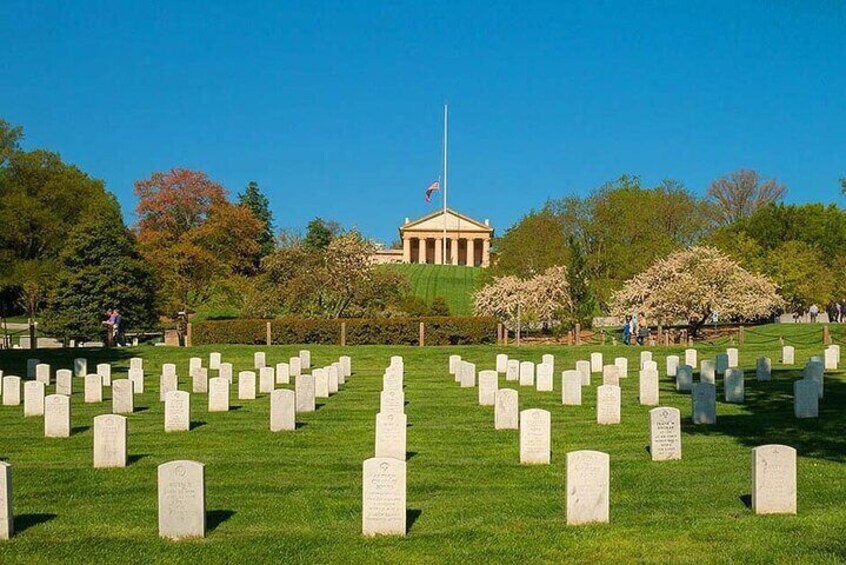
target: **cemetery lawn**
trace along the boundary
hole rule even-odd
[[[445,299],[450,309],[450,314],[456,316],[472,315],[472,295],[476,288],[477,282],[481,269],[462,266],[415,264],[390,264],[382,267],[406,274],[410,280],[413,294],[423,300],[430,305],[435,297],[440,296]]]
[[[320,400],[317,412],[299,415],[297,431],[272,433],[268,429],[269,395],[248,402],[233,399],[230,413],[207,413],[205,395],[192,394],[192,431],[164,434],[163,407],[158,400],[158,377],[162,363],[176,361],[182,390],[189,390],[188,358],[217,350],[240,371],[251,367],[253,351],[266,350],[269,364],[289,358],[298,347],[216,346],[182,350],[151,346],[119,350],[38,351],[36,356],[56,368],[71,367],[73,356],[86,355],[90,365],[107,360],[113,363],[113,378],[125,375],[132,355],[145,358],[146,393],[136,398],[136,413],[128,417],[130,465],[122,469],[92,469],[92,417],[110,411],[110,403],[83,405],[81,379],[74,379],[72,438],[45,440],[41,418],[23,418],[22,407],[0,407],[0,457],[13,465],[15,537],[0,544],[0,563],[87,562],[298,563],[689,562],[844,562],[846,555],[846,380],[841,373],[828,374],[819,420],[795,420],[792,411],[792,385],[805,361],[823,347],[798,347],[794,368],[781,367],[775,345],[741,347],[740,360],[746,371],[746,405],[727,405],[718,386],[718,424],[693,427],[689,394],[677,394],[665,373],[664,356],[681,348],[653,348],[661,374],[661,404],[681,408],[683,460],[652,463],[648,453],[648,408],[637,405],[638,347],[519,348],[310,347],[314,365],[326,364],[342,354],[352,354],[354,374],[335,397]],[[555,353],[557,375],[594,350],[629,358],[630,376],[623,381],[622,425],[595,425],[596,374],[581,406],[561,406],[559,375],[552,394],[507,383],[520,391],[520,409],[539,407],[552,412],[552,465],[520,466],[517,430],[494,431],[492,407],[478,407],[476,389],[460,389],[447,372],[447,356],[457,352],[481,368],[493,368],[495,352],[505,351],[515,359],[539,361],[543,353]],[[384,369],[393,354],[404,355],[408,427],[408,537],[367,539],[361,536],[361,463],[373,453],[375,419]],[[156,465],[175,459],[193,459],[206,464],[207,537],[199,541],[173,543],[157,538]],[[611,471],[610,524],[568,527],[565,518],[565,453],[579,448],[609,452]],[[755,516],[748,507],[752,447],[780,442],[798,449],[798,516]],[[0,367],[8,374],[25,374],[26,351],[0,352]],[[773,358],[774,381],[759,383],[754,380],[754,359],[763,353]],[[701,348],[700,359],[717,351]]]

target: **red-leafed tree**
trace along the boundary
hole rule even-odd
[[[153,173],[150,178],[136,182],[135,191],[139,199],[137,232],[143,254],[156,270],[162,282],[162,298],[170,312],[187,309],[203,301],[216,280],[235,274],[248,273],[254,267],[259,249],[256,237],[263,227],[248,208],[228,202],[226,189],[203,172],[178,168],[170,171]]]

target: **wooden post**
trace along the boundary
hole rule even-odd
[[[421,347],[425,345],[425,326],[424,322],[420,322],[419,325],[419,346],[422,346]]]
[[[829,327],[827,324],[823,326],[823,345],[830,345],[832,342],[829,329]]]
[[[508,345],[509,334],[507,326],[503,325],[503,345],[506,346]]]
[[[606,343],[606,334],[605,330],[602,330],[601,333],[601,344],[604,346]]]
[[[499,321],[497,324],[497,345],[501,345],[502,343],[503,324]]]
[[[783,336],[779,336],[779,344],[782,346],[784,346],[784,338]]]
[[[346,346],[346,322],[342,320],[341,324],[340,333],[340,345],[342,346]]]
[[[186,324],[185,347],[191,347],[192,345],[192,325],[190,322]]]
[[[744,327],[742,325],[739,329],[738,336],[738,341],[739,345],[744,345],[745,339]]]
[[[267,320],[266,325],[266,346],[270,346],[272,342],[271,339],[271,322]]]
[[[575,329],[575,342],[576,346],[581,345],[581,341],[580,324],[576,322]]]
[[[573,332],[572,330],[567,332],[566,345],[571,346],[573,341]]]

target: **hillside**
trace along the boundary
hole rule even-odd
[[[429,303],[437,296],[441,296],[445,298],[453,315],[472,315],[472,294],[475,289],[476,282],[481,271],[477,268],[457,266],[407,264],[394,264],[381,267],[394,270],[407,274],[410,279],[414,294]]]

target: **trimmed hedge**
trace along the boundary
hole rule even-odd
[[[497,322],[494,318],[468,317],[416,317],[412,318],[382,318],[329,320],[319,319],[283,318],[271,320],[271,342],[275,345],[302,344],[340,345],[342,324],[346,323],[346,345],[419,345],[419,325],[422,321],[425,326],[425,345],[496,344]],[[220,321],[205,321],[192,324],[192,344],[197,345],[218,344],[266,345],[266,325],[269,320],[224,320]]]

